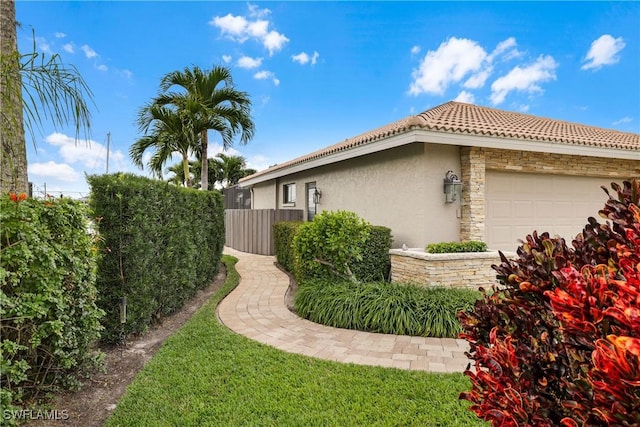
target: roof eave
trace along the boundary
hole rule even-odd
[[[419,129],[414,129],[403,133],[380,139],[355,147],[289,166],[259,174],[255,177],[250,176],[240,180],[239,185],[243,187],[248,187],[295,173],[385,150],[417,142],[448,145],[465,146],[558,154],[633,160],[640,160],[640,152],[635,150],[627,150],[566,143],[567,142],[540,141],[524,139],[507,138],[483,135],[475,135]]]

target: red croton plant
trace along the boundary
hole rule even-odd
[[[640,181],[612,184],[615,198],[605,189],[610,197],[600,215],[608,220],[602,225],[592,218],[569,248],[563,239],[533,232],[518,248],[516,259],[509,260],[501,253],[501,264],[495,267],[500,285],[477,302],[473,311],[459,315],[463,328],[461,336],[470,343],[470,356],[475,362],[474,369],[466,372],[472,383],[472,391],[461,393],[460,398],[471,402],[470,410],[496,426],[640,426]]]

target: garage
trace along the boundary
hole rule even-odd
[[[598,212],[603,206],[608,197],[600,187],[604,184],[608,189],[611,179],[604,178],[583,177],[505,172],[487,170],[485,184],[485,240],[490,249],[513,251],[518,247],[517,241],[536,230],[540,233],[545,232],[563,237],[569,242],[582,230],[589,216],[599,218]]]

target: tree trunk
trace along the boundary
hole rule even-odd
[[[183,186],[186,187],[191,187],[190,180],[189,166],[188,155],[186,152],[184,155],[183,153],[183,169],[184,177]]]
[[[17,50],[17,40],[15,6],[15,0],[0,0],[0,149],[0,193],[6,194],[7,192],[28,193],[27,163],[26,146],[23,119],[22,87],[19,66],[19,54]]]
[[[204,129],[201,133],[201,137],[202,141],[201,142],[202,146],[201,147],[202,151],[201,170],[201,190],[205,191],[208,190],[208,157],[207,159],[208,153],[208,131]]]

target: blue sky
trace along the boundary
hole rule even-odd
[[[441,2],[114,2],[16,1],[19,47],[24,54],[32,49],[34,30],[37,49],[48,54],[59,54],[64,63],[75,65],[94,93],[91,139],[75,142],[73,128],[56,128],[46,121],[36,136],[35,146],[28,140],[29,178],[39,192],[46,186],[48,193],[77,197],[88,193],[84,174],[105,173],[107,132],[111,134],[109,172],[122,171],[147,174],[130,164],[128,148],[140,135],[134,122],[139,108],[156,95],[162,75],[194,65],[207,69],[220,64],[231,68],[236,87],[251,94],[256,131],[254,139],[246,146],[235,145],[231,152],[245,156],[250,166],[259,170],[340,141],[451,100],[455,100],[639,134],[640,128],[640,4],[636,2]],[[210,133],[211,157],[220,151],[218,135]]]

